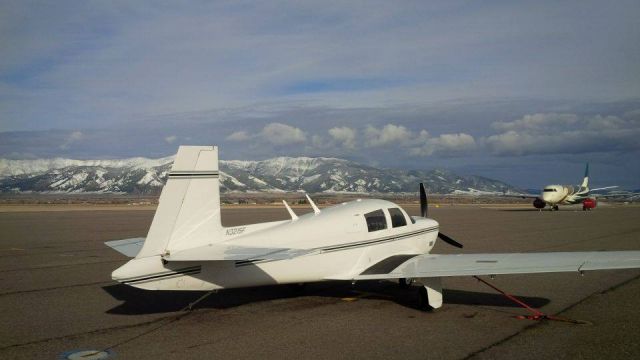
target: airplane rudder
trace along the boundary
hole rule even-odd
[[[177,235],[184,234],[186,225],[197,226],[197,221],[201,221],[201,216],[212,216],[203,212],[206,208],[215,213],[219,213],[218,160],[218,148],[214,146],[180,146],[160,196],[159,203],[143,247],[137,257],[158,255],[164,252],[171,239]]]

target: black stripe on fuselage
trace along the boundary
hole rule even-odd
[[[168,176],[170,177],[168,178],[218,178],[219,176],[219,172],[217,171],[177,171],[175,172],[170,172]]]
[[[129,284],[146,281],[155,280],[177,276],[190,275],[197,274],[201,272],[201,266],[195,266],[193,267],[185,268],[173,271],[160,273],[150,274],[146,275],[143,277],[124,279],[118,281],[125,284]]]
[[[384,274],[390,273],[391,271],[395,269],[403,263],[412,258],[418,256],[414,254],[412,255],[395,255],[382,260],[368,268],[363,272],[362,271],[361,275]]]
[[[382,243],[405,239],[411,237],[440,230],[438,227],[433,227],[403,234],[370,240],[345,244],[323,248],[318,248],[310,249],[310,252],[317,251],[320,253],[332,252],[346,250],[380,244]],[[238,267],[250,265],[267,262],[276,261],[275,259],[250,259],[246,260],[235,261],[235,266]]]
[[[387,242],[399,240],[418,235],[425,233],[429,233],[434,231],[438,231],[438,227],[431,227],[433,228],[424,229],[417,231],[409,233],[376,239],[365,241],[339,245],[320,249],[323,252],[329,252],[342,250],[372,245]]]

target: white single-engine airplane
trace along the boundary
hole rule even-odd
[[[109,241],[107,245],[124,254],[133,258],[112,273],[113,280],[142,289],[155,290],[211,290],[281,284],[294,284],[334,280],[358,281],[363,280],[395,279],[406,285],[411,280],[417,285],[421,309],[437,308],[442,305],[441,277],[556,272],[579,272],[604,269],[640,268],[640,251],[473,254],[445,255],[429,253],[438,237],[452,246],[463,247],[458,242],[439,232],[439,223],[427,217],[427,200],[424,187],[420,185],[421,217],[411,217],[399,206],[389,201],[369,199],[352,201],[320,210],[307,195],[314,212],[298,217],[284,201],[291,218],[287,220],[232,227],[222,227],[219,191],[218,148],[211,146],[181,146],[160,197],[158,207],[146,238]]]
[[[544,187],[540,195],[529,194],[513,195],[508,195],[513,197],[534,198],[533,206],[538,209],[542,209],[549,205],[552,210],[559,210],[558,204],[564,205],[579,204],[583,204],[583,211],[590,210],[597,206],[596,194],[590,194],[593,191],[615,188],[618,186],[611,186],[593,189],[589,189],[588,185],[589,179],[589,165],[587,162],[585,170],[585,174],[581,185],[577,186],[567,185],[549,185]]]

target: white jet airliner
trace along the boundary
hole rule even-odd
[[[421,216],[411,217],[399,206],[389,201],[369,199],[352,201],[320,210],[307,195],[314,212],[298,216],[284,203],[292,219],[287,220],[232,227],[222,227],[219,191],[218,148],[211,146],[181,146],[160,197],[158,207],[146,238],[110,241],[105,244],[133,258],[112,273],[113,280],[142,289],[155,290],[211,290],[281,284],[294,284],[332,280],[353,281],[387,279],[416,284],[422,309],[437,308],[442,305],[441,277],[554,272],[579,272],[604,269],[640,268],[640,251],[523,253],[446,255],[429,253],[438,238],[453,246],[462,247],[458,242],[439,232],[439,223],[427,217],[427,200],[424,188],[420,186]]]
[[[585,174],[581,185],[577,186],[567,185],[548,185],[544,187],[540,195],[529,194],[513,195],[508,196],[527,198],[534,198],[533,206],[538,209],[542,209],[549,205],[552,210],[558,210],[560,205],[583,204],[583,210],[590,210],[596,207],[597,203],[596,196],[590,192],[594,191],[615,188],[618,186],[611,186],[593,189],[589,189],[588,185],[589,179],[589,165],[587,162],[585,170]]]

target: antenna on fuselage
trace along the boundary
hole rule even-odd
[[[321,212],[320,210],[309,196],[309,195],[305,193],[305,195],[307,199],[314,211],[314,212],[316,215],[320,213]]]
[[[282,200],[283,203],[290,215],[292,219],[292,221],[298,220],[298,217],[293,211],[285,200]]]

